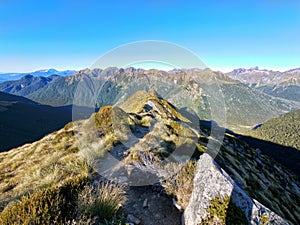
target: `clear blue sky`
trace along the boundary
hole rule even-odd
[[[0,72],[26,72],[44,68],[69,69],[79,69],[88,67],[100,56],[111,49],[129,42],[145,40],[160,40],[173,42],[191,50],[199,56],[206,65],[213,69],[228,70],[238,67],[247,67],[258,66],[263,68],[284,70],[291,68],[300,67],[300,0],[255,0],[227,1],[223,0],[197,1],[155,0],[118,0],[100,1],[92,0],[61,0],[41,1],[25,0],[0,0]]]

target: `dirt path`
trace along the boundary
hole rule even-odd
[[[108,178],[116,179],[119,182],[125,184],[126,188],[127,201],[123,208],[123,212],[129,223],[129,224],[152,225],[181,225],[181,221],[182,213],[173,205],[172,198],[164,193],[160,185],[136,186],[132,186],[128,185],[133,182],[136,185],[141,184],[152,184],[151,178],[155,182],[158,178],[152,174],[146,174],[141,176],[141,171],[138,169],[133,169],[129,176],[127,169],[121,162],[124,158],[124,153],[128,151],[136,144],[141,141],[144,136],[150,132],[150,128],[139,127],[134,134],[130,135],[127,141],[118,144],[110,151],[110,155],[104,161],[99,163],[96,171],[102,171],[101,174]],[[116,165],[110,165],[110,162],[114,162]],[[115,169],[110,170],[111,166]]]
[[[163,193],[162,192],[160,187],[156,185],[152,186],[132,187],[128,187],[127,194],[128,199],[123,209],[126,216],[130,214],[139,219],[141,225],[181,225],[181,219],[182,213],[176,209],[172,202],[172,198]],[[148,202],[147,203],[145,208],[145,201]]]

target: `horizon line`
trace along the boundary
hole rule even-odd
[[[300,65],[299,67],[297,67],[286,69],[275,69],[264,67],[259,66],[243,67],[239,67],[241,66],[226,68],[222,67],[216,68],[210,67],[200,68],[194,67],[196,68],[175,68],[171,69],[155,68],[156,67],[151,68],[147,68],[130,66],[129,67],[119,67],[123,69],[130,68],[140,69],[149,70],[153,69],[165,71],[167,72],[176,69],[200,69],[202,70],[209,69],[216,72],[228,73],[239,69],[244,69],[248,70],[253,69],[264,71],[262,70],[277,72],[286,72],[297,69],[300,69]],[[25,71],[16,72],[12,72],[10,71],[6,72],[0,71],[0,75],[5,74],[28,74],[36,72],[40,72],[50,70],[56,70],[57,72],[70,71],[76,71],[76,72],[88,69],[91,69],[88,67],[82,67],[78,69],[68,68],[56,68],[51,67],[47,68],[40,68],[29,71],[23,72]],[[111,67],[101,68],[100,67],[97,69],[102,69],[113,68],[113,67],[120,68],[118,67],[114,66],[109,66]]]

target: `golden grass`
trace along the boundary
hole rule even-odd
[[[51,134],[32,144],[28,144],[18,148],[0,154],[0,209],[3,209],[7,203],[11,200],[17,199],[28,193],[41,188],[57,185],[64,181],[66,179],[78,175],[88,177],[88,167],[79,153],[76,147],[76,141],[70,131],[65,128],[57,132]]]
[[[96,188],[90,185],[84,187],[83,191],[79,194],[78,201],[78,211],[81,217],[88,218],[100,217],[100,219],[111,219],[121,206],[125,203],[126,199],[125,193],[124,191],[124,187],[108,181],[109,182],[99,182]]]

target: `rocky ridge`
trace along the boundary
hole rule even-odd
[[[201,128],[198,115],[187,114],[188,110],[184,113],[153,91],[148,92],[140,91],[130,97],[121,106],[104,106],[87,120],[75,121],[67,125],[62,129],[45,137],[40,141],[17,148],[5,153],[0,154],[0,169],[1,173],[0,194],[1,209],[8,207],[8,203],[31,191],[58,184],[64,184],[65,180],[89,174],[90,178],[96,182],[101,178],[112,179],[122,184],[131,186],[148,185],[152,188],[159,184],[163,194],[172,195],[164,200],[170,208],[173,200],[177,207],[183,209],[188,205],[193,203],[194,195],[202,195],[206,190],[198,190],[198,170],[204,171],[201,175],[214,176],[224,183],[224,189],[220,189],[212,182],[200,187],[213,191],[204,208],[190,207],[186,208],[187,215],[211,210],[208,202],[218,194],[231,196],[232,188],[244,190],[246,194],[238,195],[232,199],[241,199],[245,197],[247,205],[244,215],[250,224],[260,217],[286,222],[281,217],[295,224],[299,223],[299,184],[295,176],[288,171],[282,166],[266,156],[262,155],[231,134],[216,126],[217,132],[212,132]],[[154,192],[146,197],[137,192],[128,192],[130,198],[128,205],[124,205],[125,218],[132,213],[135,204],[143,205],[146,198],[149,204],[160,193]],[[151,224],[145,215],[150,215],[149,211],[142,209],[140,215],[132,215],[139,219],[141,224]],[[163,218],[164,211],[158,208],[155,212],[151,211],[151,216],[160,213],[158,218]],[[194,171],[190,159],[199,160],[198,169]],[[254,217],[249,216],[250,204],[256,205]],[[206,153],[214,156],[218,166],[210,167],[213,163]],[[216,214],[211,216],[217,220],[222,219],[220,215]],[[242,208],[240,202],[245,202],[236,200],[237,207]],[[195,175],[195,183],[191,182]],[[192,201],[188,203],[190,194]],[[216,171],[212,173],[211,168]],[[135,197],[140,201],[136,202]]]
[[[264,206],[256,200],[249,197],[229,175],[215,162],[211,156],[206,153],[204,153],[198,161],[194,179],[194,187],[190,201],[184,213],[185,223],[187,225],[202,224],[209,216],[212,222],[214,221],[229,224],[241,224],[245,223],[252,224],[269,224],[286,225],[290,223],[285,220]],[[217,198],[217,197],[224,201],[226,197],[245,214],[246,219],[243,221],[241,217],[231,218],[229,216],[234,217],[228,213],[227,213],[225,218],[220,218],[210,215],[209,208],[213,199]],[[223,207],[226,208],[227,212],[234,209],[229,209],[231,206],[228,201]],[[234,213],[239,214],[236,208]]]

